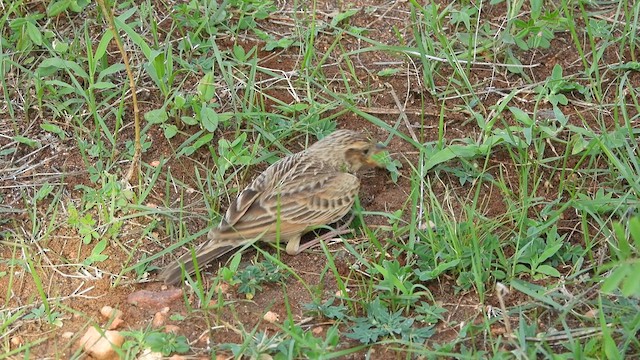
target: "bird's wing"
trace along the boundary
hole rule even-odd
[[[291,232],[301,232],[308,227],[327,224],[337,221],[347,213],[352,206],[359,189],[360,182],[356,176],[348,173],[335,172],[335,170],[319,168],[307,164],[305,170],[284,178],[272,188],[257,196],[241,217],[231,227],[236,233],[257,235],[262,231],[279,223],[283,224],[282,232],[291,228]]]
[[[228,207],[225,217],[219,227],[221,229],[225,229],[233,227],[245,214],[255,201],[266,192],[269,192],[274,186],[275,181],[279,179],[292,177],[301,161],[301,155],[298,153],[286,157],[278,161],[270,166],[250,183]]]

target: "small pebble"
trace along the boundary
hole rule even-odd
[[[97,360],[105,360],[120,359],[115,349],[121,347],[125,339],[118,331],[112,331],[108,330],[103,332],[104,336],[94,327],[89,327],[79,342],[85,352]]]
[[[265,313],[263,317],[264,320],[271,323],[275,323],[279,321],[279,316],[277,313],[270,311],[269,311]]]
[[[130,294],[127,298],[127,303],[140,307],[150,309],[161,309],[171,305],[177,301],[182,299],[182,289],[168,289],[170,290],[158,291],[141,290]]]
[[[106,319],[115,319],[122,318],[123,314],[124,313],[120,310],[115,309],[110,306],[103,306],[100,311],[101,315]]]
[[[13,346],[19,346],[23,344],[24,342],[22,337],[20,336],[13,336],[10,341]]]

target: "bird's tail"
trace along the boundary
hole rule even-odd
[[[179,258],[168,265],[161,271],[158,277],[167,284],[175,285],[180,283],[184,274],[194,274],[196,262],[200,268],[217,258],[238,247],[241,243],[230,241],[220,241],[210,240],[195,250],[194,255],[190,250]]]

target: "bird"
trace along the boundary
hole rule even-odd
[[[272,164],[241,191],[235,200],[231,203],[219,225],[208,232],[208,240],[195,250],[196,264],[201,267],[232,250],[256,241],[287,243],[286,252],[290,255],[297,255],[300,251],[300,239],[303,234],[319,226],[336,222],[346,215],[352,207],[360,187],[360,180],[355,174],[359,169],[382,166],[372,157],[384,148],[360,132],[351,130],[337,130],[316,142],[305,150],[285,157]],[[179,285],[184,274],[194,274],[195,266],[191,250],[165,267],[159,274],[159,279],[168,284]]]

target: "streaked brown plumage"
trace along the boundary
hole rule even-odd
[[[257,240],[274,242],[279,238],[280,242],[287,243],[286,250],[289,255],[297,255],[301,236],[311,228],[336,222],[350,210],[358,193],[360,181],[353,173],[362,167],[377,165],[370,157],[379,151],[380,147],[358,132],[347,130],[338,130],[314,144],[304,151],[288,156],[271,165],[240,193],[236,200],[231,203],[220,225],[208,233],[208,240],[195,251],[197,264],[201,267],[231,250]],[[158,277],[171,285],[181,281],[183,271],[190,274],[195,271],[191,251],[187,253],[167,266]]]

